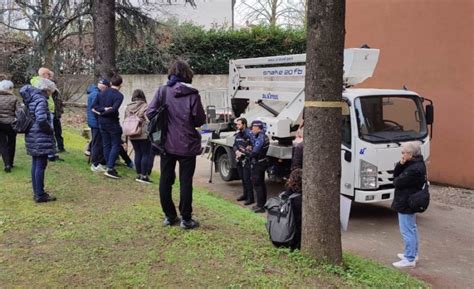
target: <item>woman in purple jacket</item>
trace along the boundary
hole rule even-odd
[[[165,215],[164,226],[170,226],[178,223],[179,219],[171,195],[172,189],[175,179],[175,172],[176,162],[179,162],[180,198],[179,210],[182,218],[180,226],[184,229],[192,229],[199,226],[199,222],[192,218],[192,184],[196,163],[196,156],[201,153],[201,136],[195,128],[205,124],[206,117],[198,90],[191,86],[193,72],[187,63],[183,61],[175,61],[168,70],[168,83],[158,89],[153,100],[149,105],[147,112],[148,119],[163,105],[162,100],[164,95],[168,113],[168,124],[164,148],[164,152],[161,156],[160,161],[161,174],[159,188],[161,205]]]

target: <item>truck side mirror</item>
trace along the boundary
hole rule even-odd
[[[352,155],[351,151],[350,151],[346,149],[342,149],[344,152],[344,160],[348,162],[351,162],[352,160]]]
[[[431,104],[427,105],[426,105],[425,109],[425,113],[426,123],[429,125],[433,124],[434,120],[434,106]]]

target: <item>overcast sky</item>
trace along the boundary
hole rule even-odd
[[[181,21],[191,21],[197,24],[202,25],[208,28],[212,27],[213,24],[221,25],[227,23],[230,27],[232,20],[232,15],[231,0],[195,0],[198,8],[193,8],[189,5],[184,6],[185,0],[170,0],[174,3],[183,3],[182,5],[162,6],[169,14],[169,16],[174,16]]]

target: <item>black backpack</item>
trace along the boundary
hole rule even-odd
[[[428,182],[425,182],[422,189],[413,194],[408,197],[408,204],[410,209],[416,213],[423,213],[428,208],[430,201],[429,185]]]
[[[166,136],[168,125],[168,107],[166,103],[166,95],[167,87],[165,86],[160,87],[160,92],[157,97],[161,97],[160,106],[149,118],[149,123],[147,127],[148,138],[160,154],[164,153],[164,145],[166,140]]]
[[[289,196],[284,192],[277,197],[270,198],[266,203],[264,207],[267,211],[267,222],[266,226],[270,239],[274,245],[279,247],[283,246],[290,247],[295,237],[297,232],[294,208],[292,205],[292,199],[302,196],[300,194],[294,193]]]
[[[22,105],[20,109],[18,109],[15,113],[15,119],[13,123],[12,124],[13,129],[18,133],[27,133],[30,129],[34,123],[34,119],[29,110],[27,105]]]

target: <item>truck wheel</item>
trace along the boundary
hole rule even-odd
[[[218,158],[218,167],[219,173],[221,177],[224,181],[230,181],[236,179],[238,179],[238,173],[236,169],[231,167],[231,163],[229,157],[227,153],[222,153]]]

